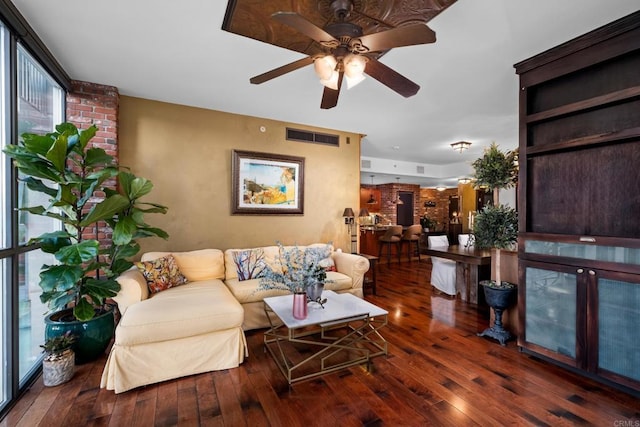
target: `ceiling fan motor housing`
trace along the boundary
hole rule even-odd
[[[334,15],[337,19],[342,21],[348,17],[353,9],[353,2],[350,0],[334,0],[331,4],[331,10],[333,11]]]
[[[347,22],[337,22],[329,24],[325,27],[325,31],[333,36],[339,40],[344,37],[353,38],[357,38],[363,36],[363,31],[361,27],[355,24]]]

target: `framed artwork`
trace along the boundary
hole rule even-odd
[[[303,214],[304,202],[304,158],[285,155],[233,150],[232,155],[232,214],[263,215],[274,215]]]

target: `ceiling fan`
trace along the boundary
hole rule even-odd
[[[377,58],[384,52],[397,47],[433,43],[436,39],[435,33],[424,24],[412,24],[376,33],[364,35],[362,27],[347,20],[354,10],[352,0],[333,0],[330,6],[336,21],[321,28],[294,12],[277,12],[271,15],[273,19],[298,31],[321,45],[325,53],[306,57],[251,78],[250,83],[260,84],[313,63],[316,73],[325,87],[321,103],[321,109],[330,109],[337,105],[340,90],[344,79],[348,87],[353,87],[364,79],[365,73],[406,98],[418,93],[420,86],[378,61]]]

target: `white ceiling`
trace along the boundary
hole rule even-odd
[[[455,185],[457,178],[470,173],[470,165],[493,140],[503,149],[517,148],[517,108],[518,82],[512,65],[639,9],[637,0],[460,0],[428,23],[438,36],[435,44],[398,48],[386,54],[380,61],[422,86],[417,95],[406,99],[370,78],[351,90],[343,90],[336,108],[324,111],[319,108],[322,90],[310,66],[260,85],[250,85],[249,78],[298,59],[304,55],[220,30],[227,3],[222,0],[122,0],[100,1],[76,0],[12,0],[72,79],[116,86],[125,95],[364,134],[361,156],[372,161],[372,171],[362,171],[362,183],[377,183],[399,181],[424,186]],[[460,140],[472,141],[472,148],[461,154],[452,150],[449,144]],[[424,166],[425,176],[416,173],[417,166]]]

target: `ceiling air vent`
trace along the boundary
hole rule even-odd
[[[335,135],[320,133],[297,129],[287,128],[286,131],[286,139],[292,141],[306,142],[311,143],[315,143],[339,147],[339,135]]]
[[[369,160],[361,160],[361,169],[370,169],[371,167],[371,161]]]
[[[420,174],[424,174],[425,172],[424,166],[417,166],[417,168],[416,173]]]

